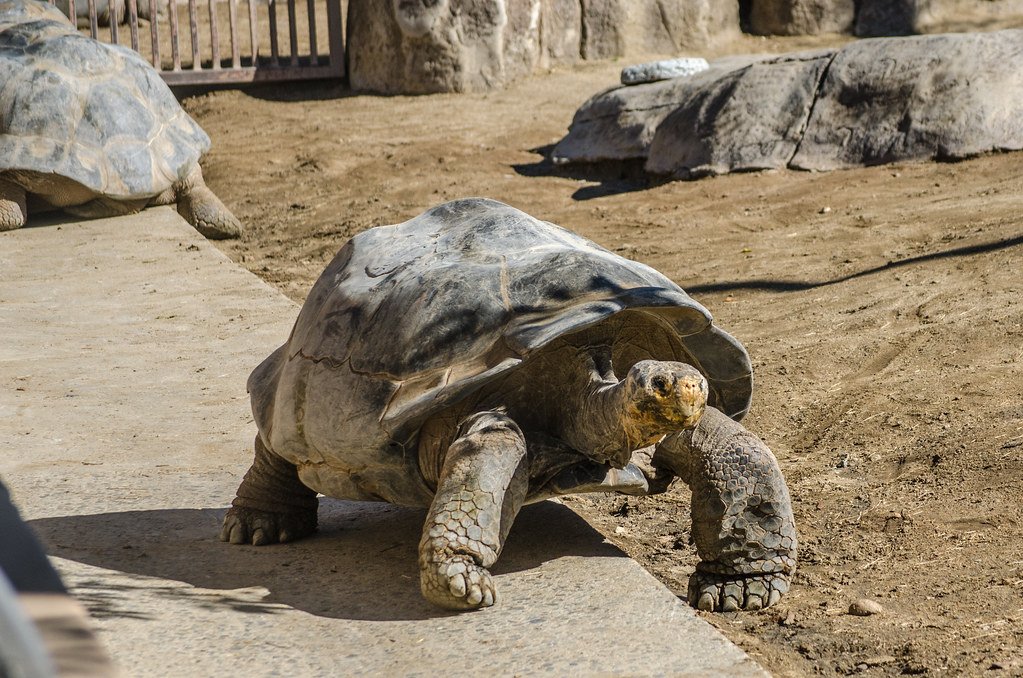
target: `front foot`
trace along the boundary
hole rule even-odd
[[[492,606],[496,600],[496,591],[489,571],[475,562],[469,555],[457,555],[443,561],[421,563],[421,589],[425,598],[430,602],[446,609],[462,611],[471,610]]]
[[[273,512],[235,506],[229,509],[226,513],[219,540],[233,544],[251,544],[255,546],[288,542],[303,538],[315,532],[317,524],[317,510],[297,510],[286,512]]]
[[[789,590],[790,582],[789,574],[777,573],[738,575],[723,575],[697,570],[690,578],[688,592],[689,604],[703,611],[716,612],[726,612],[742,610],[760,610],[775,604]]]

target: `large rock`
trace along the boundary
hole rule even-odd
[[[569,133],[553,148],[552,159],[555,164],[594,163],[647,158],[655,133],[661,122],[683,102],[727,75],[744,68],[761,57],[741,56],[721,59],[710,63],[709,69],[690,76],[633,86],[617,86],[593,96],[578,109],[571,124]]]
[[[995,150],[1023,150],[1023,29],[994,32],[861,40],[842,49],[832,62],[807,125],[800,148],[790,164],[794,168],[824,170],[905,160],[960,159]]]
[[[890,36],[909,35],[917,32],[928,17],[933,0],[861,0],[855,23],[855,34],[859,36]]]
[[[874,39],[855,42],[836,51],[821,51],[767,58],[735,58],[711,63],[711,69],[693,76],[628,87],[616,87],[594,96],[577,111],[569,132],[554,148],[553,161],[564,164],[645,159],[646,172],[681,178],[737,171],[785,167],[824,170],[905,160],[963,158],[995,150],[1023,150],[1023,29],[998,32]]]
[[[856,14],[856,0],[751,0],[749,22],[751,32],[764,35],[811,35],[829,32],[848,32],[852,30]],[[888,0],[878,0],[880,4]]]
[[[692,176],[785,167],[796,151],[813,104],[820,81],[835,51],[818,51],[766,60],[732,72],[701,87],[679,105],[658,125],[648,152],[646,170],[654,174]]]
[[[421,93],[451,91],[476,91],[492,89],[538,69],[579,60],[671,53],[708,44],[738,31],[738,3],[709,0],[348,0],[348,49],[350,82],[354,88],[389,93]]]

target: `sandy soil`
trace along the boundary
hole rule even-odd
[[[776,608],[753,614],[704,615],[776,675],[848,674],[1023,675],[1023,301],[1023,154],[997,155],[954,164],[906,164],[824,174],[768,172],[651,186],[613,176],[558,176],[539,152],[563,135],[575,108],[591,94],[615,82],[621,63],[563,68],[491,94],[414,97],[362,97],[330,85],[227,91],[190,97],[185,104],[216,142],[205,164],[208,182],[249,228],[244,238],[221,246],[233,258],[298,301],[346,238],[370,226],[400,222],[443,200],[473,195],[492,196],[663,270],[709,308],[719,323],[745,342],[753,358],[758,384],[748,425],[771,445],[787,474],[801,536],[801,562],[793,590]],[[695,560],[688,538],[688,492],[679,485],[658,498],[578,497],[568,503],[681,596]],[[838,39],[742,40],[731,51],[782,51]],[[848,614],[849,603],[864,596],[881,604],[884,612],[867,618]]]

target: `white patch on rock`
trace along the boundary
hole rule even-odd
[[[708,69],[710,64],[703,58],[684,57],[680,58],[651,62],[630,66],[623,69],[621,73],[621,84],[626,85],[633,85],[689,76]]]

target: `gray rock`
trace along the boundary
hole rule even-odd
[[[658,126],[649,149],[646,169],[653,174],[693,176],[785,167],[796,150],[820,80],[833,55],[832,51],[818,51],[762,61],[732,72],[701,88],[685,101]]]
[[[558,143],[552,153],[552,159],[555,164],[590,163],[645,158],[657,127],[678,106],[703,88],[737,69],[743,68],[763,57],[741,56],[721,59],[710,63],[708,70],[687,77],[633,86],[617,86],[596,95],[583,104],[577,111],[571,124],[569,133]]]
[[[543,67],[579,60],[676,51],[689,47],[705,45],[738,31],[738,5],[701,0],[389,0],[350,0],[348,12],[348,48],[350,80],[354,88],[391,93],[417,93],[491,90]]]
[[[956,34],[863,40],[847,45],[836,56],[827,73],[798,152],[790,162],[793,168],[823,170],[908,160],[961,159],[994,150],[1023,150],[1023,30],[1009,30],[991,33]]]
[[[590,99],[577,112],[567,135],[554,147],[553,160],[557,163],[613,161],[646,158],[645,169],[652,174],[686,178],[710,174],[781,167],[814,170],[826,170],[906,160],[957,159],[992,151],[1023,150],[1023,29],[992,32],[862,40],[835,51],[824,50],[780,57],[735,59],[712,63],[708,71],[686,78],[608,90]]]
[[[860,0],[855,26],[855,34],[859,36],[891,36],[908,35],[918,31],[922,22],[928,14],[933,0]]]
[[[856,4],[854,0],[752,0],[750,15],[750,29],[753,33],[767,35],[810,35],[828,32],[847,32],[852,30],[856,11]]]
[[[694,58],[684,57],[679,59],[662,60],[629,66],[622,70],[621,81],[623,85],[634,85],[681,77],[690,76],[708,69],[710,64],[703,58]]]

